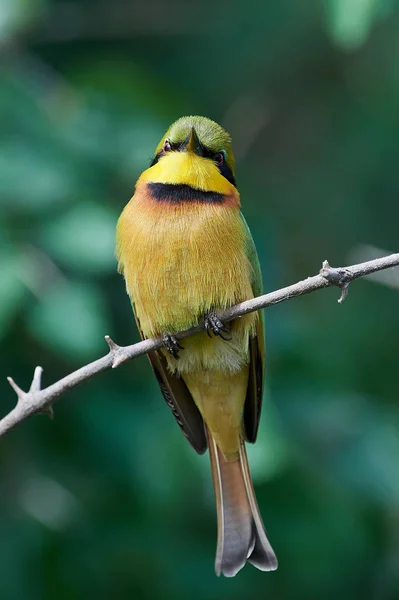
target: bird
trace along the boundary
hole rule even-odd
[[[232,577],[248,562],[262,571],[275,571],[278,563],[265,531],[250,475],[245,445],[256,441],[261,409],[264,375],[264,326],[262,314],[252,312],[227,324],[218,319],[219,311],[262,294],[262,278],[259,260],[252,236],[240,209],[240,198],[235,177],[235,162],[230,135],[217,123],[205,117],[187,116],[179,119],[170,126],[158,145],[150,165],[137,180],[134,194],[121,213],[116,228],[116,254],[119,272],[123,275],[141,338],[161,337],[164,346],[148,355],[163,396],[188,441],[200,455],[209,449],[217,510],[217,546],[215,564],[216,574]],[[204,331],[184,339],[183,347],[175,337],[176,333],[203,322]]]

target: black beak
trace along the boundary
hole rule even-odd
[[[195,130],[194,126],[191,126],[189,135],[187,137],[180,146],[179,151],[186,151],[194,153],[200,156],[204,156],[204,148],[199,139]]]

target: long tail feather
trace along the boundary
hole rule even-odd
[[[248,561],[257,568],[263,571],[273,571],[277,569],[278,565],[277,559],[268,539],[259,509],[249,469],[248,461],[245,446],[245,442],[241,439],[240,450],[240,462],[248,498],[250,503],[255,533],[255,543],[252,551],[248,557]]]
[[[218,527],[218,536],[215,569],[217,575],[223,574],[228,577],[235,576],[240,569],[244,566],[247,560],[257,568],[264,571],[271,571],[277,569],[277,559],[267,538],[255,496],[249,471],[244,442],[241,442],[239,459],[232,462],[227,461],[217,446],[209,430],[208,436],[211,466],[216,498]]]

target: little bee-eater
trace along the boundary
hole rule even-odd
[[[253,312],[235,320],[227,327],[216,316],[218,311],[261,294],[262,284],[260,267],[252,236],[240,211],[240,197],[236,187],[234,159],[229,134],[218,124],[204,117],[182,117],[170,127],[156,149],[151,165],[138,179],[134,195],[124,209],[117,226],[117,257],[133,307],[137,325],[143,338],[162,336],[165,348],[151,353],[149,357],[163,395],[187,439],[199,454],[209,450],[217,506],[218,534],[215,568],[217,575],[234,576],[248,561],[260,570],[271,571],[277,569],[277,559],[266,535],[255,496],[246,456],[245,441],[255,442],[259,423],[263,386],[264,340],[262,315]],[[173,335],[203,320],[207,331],[185,339],[183,349]]]

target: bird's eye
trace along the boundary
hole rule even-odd
[[[164,142],[163,149],[164,152],[167,152],[172,150],[172,146],[169,140],[167,138]]]
[[[224,154],[223,152],[219,152],[214,155],[214,161],[216,164],[219,167],[223,165],[225,158]]]

